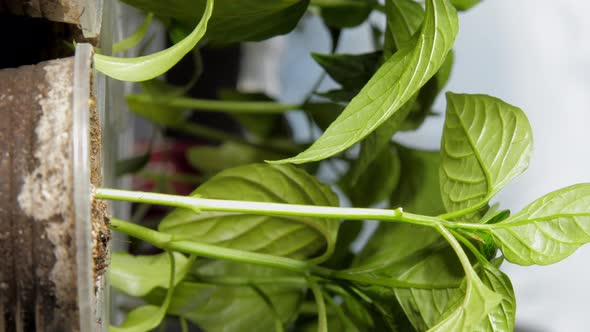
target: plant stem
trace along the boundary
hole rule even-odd
[[[318,332],[328,332],[328,327],[326,307],[322,291],[319,285],[315,281],[310,278],[309,283],[317,305],[318,319]]]
[[[410,283],[392,278],[381,278],[349,273],[344,271],[337,271],[315,265],[311,263],[294,259],[278,256],[227,248],[219,246],[183,240],[175,240],[173,235],[157,231],[135,224],[114,218],[111,218],[110,222],[113,229],[120,232],[148,242],[161,249],[181,252],[194,255],[227,260],[243,263],[252,264],[277,268],[299,273],[307,276],[314,275],[320,278],[329,279],[337,279],[353,281],[365,284],[377,285],[398,288],[432,288],[432,285],[426,285]],[[297,281],[293,278],[292,282]],[[256,284],[255,280],[251,283]]]
[[[243,201],[210,199],[145,192],[102,188],[98,188],[95,193],[96,198],[113,200],[164,205],[190,209],[196,212],[203,211],[232,212],[264,215],[312,217],[357,220],[371,220],[394,221],[433,227],[441,224],[452,227],[452,223],[436,218],[403,212],[402,208],[392,209],[347,208],[343,207],[321,206]]]
[[[148,94],[133,94],[126,97],[131,101],[142,103],[159,105],[181,109],[188,108],[210,111],[220,111],[234,113],[265,114],[279,114],[287,111],[300,109],[302,105],[296,104],[286,104],[269,101],[232,101],[214,100],[200,99],[181,97],[155,97]]]
[[[282,257],[239,250],[189,241],[174,241],[172,235],[160,232],[144,227],[114,218],[111,218],[110,222],[113,229],[140,239],[148,242],[162,249],[176,251],[213,258],[223,259],[278,268],[306,274],[310,272],[310,265],[305,262],[293,259]]]

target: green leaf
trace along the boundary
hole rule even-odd
[[[170,272],[168,276],[169,283],[167,284],[168,289],[161,306],[151,305],[144,305],[137,308],[130,312],[122,323],[118,326],[109,326],[109,332],[146,332],[158,327],[164,318],[170,304],[177,280],[175,280],[175,255],[169,252],[165,253],[169,258],[170,262],[167,267]],[[162,270],[157,271],[161,274]]]
[[[172,315],[183,317],[193,322],[206,331],[211,332],[221,331],[225,332],[260,331],[274,331],[275,321],[273,312],[265,301],[248,283],[256,285],[272,303],[276,312],[285,325],[294,319],[306,290],[300,286],[281,285],[276,283],[256,284],[256,280],[261,278],[268,279],[297,276],[294,274],[283,270],[224,261],[216,261],[199,268],[197,278],[201,277],[214,281],[219,277],[225,277],[229,276],[242,279],[246,282],[245,286],[216,285],[204,283],[184,281],[177,285],[168,312]],[[162,296],[161,291],[152,293],[147,298],[149,303],[156,301]]]
[[[309,4],[309,0],[277,0],[271,1],[249,0],[216,0],[216,12],[213,17],[211,23],[207,36],[209,40],[226,43],[245,41],[259,41],[275,36],[285,34],[293,30],[305,12]]]
[[[479,274],[481,279],[484,284],[493,291],[502,296],[501,302],[493,309],[489,313],[473,331],[476,332],[495,332],[514,331],[516,307],[516,302],[512,284],[507,275],[502,272],[493,264],[485,264]]]
[[[219,146],[201,146],[190,148],[187,152],[186,158],[192,166],[201,171],[210,175],[215,174],[225,169],[255,163],[262,162],[266,160],[275,158],[282,155],[280,154],[241,144],[231,142],[227,142]]]
[[[310,0],[275,0],[271,1],[249,0],[215,0],[215,10],[210,20],[205,39],[212,42],[225,44],[246,41],[258,41],[270,38],[278,35],[285,34],[293,30],[306,11]],[[173,28],[178,32],[193,24],[203,13],[202,1],[197,3],[193,0],[175,0],[164,3],[160,0],[124,0],[124,2],[154,13],[160,17],[174,20]]]
[[[513,263],[521,265],[530,265],[534,264],[545,265],[556,263],[571,255],[576,249],[590,241],[590,183],[570,186],[550,193],[533,202],[518,213],[499,223],[486,225],[487,229],[491,232],[495,242],[501,249],[507,260]]]
[[[324,4],[321,9],[321,14],[324,21],[328,26],[336,28],[348,28],[357,26],[363,23],[369,16],[372,10],[371,0],[357,0],[337,1],[323,0]],[[331,2],[335,5],[330,6]]]
[[[326,72],[334,81],[340,84],[343,88],[357,91],[361,89],[371,78],[380,65],[382,60],[382,52],[373,52],[369,53],[355,55],[347,54],[325,54],[311,53],[313,58]]]
[[[371,165],[375,160],[382,150],[387,148],[391,141],[392,137],[401,127],[413,106],[415,98],[412,98],[397,112],[388,119],[362,141],[359,156],[351,166],[350,175],[350,180],[353,185],[355,185],[362,175],[366,173]]]
[[[396,148],[392,146],[386,146],[367,167],[354,183],[351,175],[343,176],[341,187],[350,199],[354,206],[366,207],[389,198],[399,183],[401,171],[401,162]],[[354,167],[355,163],[348,174],[354,174],[355,169]]]
[[[202,18],[192,32],[184,39],[178,43],[167,49],[150,55],[133,58],[121,58],[103,55],[95,53],[94,60],[95,69],[113,78],[120,80],[137,82],[151,79],[161,75],[171,68],[196,46],[207,30],[207,24],[213,11],[213,0],[207,0],[207,4]]]
[[[398,145],[398,149],[401,162],[401,175],[399,184],[396,189],[391,198],[391,205],[395,207],[401,207],[406,211],[413,213],[433,216],[443,213],[445,209],[443,204],[439,186],[440,153],[437,151],[428,151],[411,149]]]
[[[503,297],[486,286],[476,273],[463,249],[455,237],[445,228],[439,225],[436,228],[452,247],[460,261],[465,273],[465,279],[459,291],[446,307],[447,314],[443,315],[445,318],[428,330],[429,332],[452,331],[473,331],[476,327],[481,326],[482,320],[495,310],[501,302]]]
[[[153,13],[149,13],[146,17],[143,23],[128,37],[124,39],[113,44],[112,49],[112,53],[115,54],[129,49],[137,45],[144,37],[151,22],[153,18]]]
[[[405,44],[409,42],[414,34],[418,30],[424,19],[425,14],[424,10],[420,4],[412,0],[385,0],[386,16],[386,27],[384,43],[384,55],[385,59],[389,58],[398,50],[402,48]]]
[[[532,133],[529,122],[522,110],[493,97],[482,95],[471,95],[447,93],[447,110],[441,145],[440,186],[445,207],[453,217],[467,214],[483,206],[501,189],[510,181],[526,169],[532,152]]]
[[[399,51],[386,61],[361,91],[351,102],[339,117],[311,147],[293,158],[278,161],[274,163],[301,163],[320,160],[334,155],[348,148],[364,138],[397,112],[438,70],[451,48],[458,29],[458,23],[455,8],[446,0],[428,0],[427,5],[426,15],[422,29],[413,43]]]
[[[451,0],[451,3],[459,10],[465,10],[469,9],[479,3],[480,3],[481,0]]]
[[[460,263],[452,249],[440,236],[434,229],[406,224],[381,224],[354,261],[353,267],[347,271],[357,274],[366,274],[376,277],[387,277],[422,285],[423,288],[404,288],[392,289],[380,287],[370,287],[363,289],[373,300],[382,303],[383,308],[388,308],[389,314],[395,321],[397,301],[414,327],[419,331],[423,331],[437,323],[441,318],[451,299],[455,296],[464,276]]]
[[[109,268],[109,276],[111,285],[125,293],[134,296],[144,296],[152,290],[157,287],[167,288],[170,280],[170,275],[162,272],[170,269],[170,261],[167,253],[163,253],[149,256],[134,256],[124,252],[114,252],[111,256],[111,262]],[[175,263],[175,272],[174,277],[175,283],[180,282],[187,273],[190,266],[190,260],[179,253],[174,253]]]
[[[443,64],[438,71],[422,88],[418,94],[414,107],[406,118],[402,127],[400,130],[417,130],[424,121],[428,115],[436,115],[432,108],[436,99],[446,84],[450,76],[454,60],[454,52],[451,50],[448,54]]]
[[[459,295],[462,299],[460,305],[442,321],[427,331],[432,332],[450,331],[448,332],[465,331],[475,331],[475,329],[480,328],[482,323],[482,319],[486,318],[491,313],[495,312],[495,308],[501,303],[502,297],[498,294],[491,290],[479,279],[474,271],[472,276],[468,275],[465,284],[464,293]]]
[[[325,250],[322,255],[313,260],[322,261],[330,257],[334,249],[339,224],[337,220],[301,217],[286,217],[225,213],[203,212],[198,214],[186,209],[177,209],[164,218],[159,227],[159,231],[174,234],[175,238],[225,246],[230,248],[267,253],[298,258],[306,258]],[[191,195],[199,195],[205,198],[243,200],[265,202],[333,206],[338,206],[338,199],[329,187],[318,182],[316,178],[297,168],[289,165],[279,166],[264,164],[253,164],[223,171],[215,176],[195,190]]]

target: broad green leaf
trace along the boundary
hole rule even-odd
[[[226,43],[245,41],[257,41],[267,39],[274,36],[285,34],[293,30],[305,12],[309,4],[309,0],[277,0],[271,1],[249,0],[216,0],[216,11],[212,18],[210,27],[206,36],[209,40]]]
[[[355,171],[354,164],[349,173],[341,179],[341,187],[350,199],[354,206],[366,207],[384,200],[388,200],[400,181],[401,165],[400,159],[396,148],[392,146],[386,146],[367,167],[353,184],[351,174]]]
[[[478,276],[463,248],[452,233],[442,226],[435,226],[439,232],[453,249],[461,263],[465,274],[464,281],[459,290],[453,299],[451,299],[445,310],[444,318],[433,327],[428,330],[429,332],[452,331],[471,331],[481,324],[482,320],[490,314],[502,302],[502,295],[495,292],[486,286]]]
[[[219,245],[244,250],[260,252],[297,258],[307,258],[320,252],[325,251],[316,261],[322,261],[328,258],[333,252],[339,224],[338,220],[318,218],[270,216],[228,213],[202,212],[198,214],[186,209],[175,210],[163,219],[159,226],[159,231],[174,234],[175,238]],[[253,164],[222,171],[195,190],[191,195],[199,195],[205,198],[243,200],[265,202],[333,206],[338,206],[338,199],[328,186],[321,184],[316,178],[297,168],[289,165],[278,166],[265,164]]]
[[[292,31],[306,11],[310,0],[275,0],[271,1],[249,0],[215,0],[215,10],[210,20],[205,39],[218,43],[229,43],[245,41],[257,41],[266,39]],[[175,0],[163,2],[159,0],[122,0],[145,11],[154,12],[157,16],[169,21],[168,26],[176,30],[176,34],[194,24],[203,14],[203,1],[187,0]]]
[[[413,108],[410,113],[406,118],[400,130],[417,130],[424,121],[428,115],[437,115],[432,109],[436,99],[446,84],[450,76],[454,60],[454,52],[451,50],[448,54],[443,64],[435,76],[430,79],[422,88],[418,94],[416,101]]]
[[[472,276],[468,275],[466,279],[464,292],[456,295],[462,298],[461,303],[443,320],[427,331],[438,332],[447,331],[451,332],[462,331],[474,331],[482,326],[482,319],[488,318],[490,314],[494,312],[496,307],[502,302],[502,296],[488,288],[473,271]]]
[[[424,10],[420,4],[412,0],[385,0],[386,16],[386,27],[384,43],[384,56],[386,60],[393,55],[395,51],[401,49],[411,38],[419,28],[423,21],[425,15]]]
[[[340,84],[343,88],[355,91],[358,91],[368,82],[380,65],[382,60],[382,52],[373,52],[369,53],[355,55],[347,54],[325,54],[311,53],[313,58],[326,72],[334,81]]]
[[[521,265],[546,265],[558,262],[572,254],[576,249],[590,241],[590,184],[586,183],[571,186],[552,192],[533,202],[518,213],[499,223],[486,225],[491,233],[496,243],[501,249],[506,259],[513,263]]]
[[[170,271],[170,261],[167,253],[163,253],[149,256],[134,256],[124,252],[114,252],[111,256],[111,262],[109,268],[109,276],[111,285],[125,293],[134,296],[144,296],[152,290],[157,287],[167,288],[170,280],[170,275],[162,271]],[[174,278],[176,284],[184,278],[190,266],[190,260],[179,253],[174,253],[175,261],[175,273]]]
[[[451,0],[451,3],[459,10],[465,10],[469,9],[479,3],[480,3],[481,0]]]
[[[492,264],[485,264],[479,273],[481,280],[489,289],[502,296],[501,302],[493,309],[487,315],[473,331],[476,332],[501,332],[514,330],[516,307],[516,302],[512,284],[507,275],[500,271],[497,267]]]
[[[455,8],[446,0],[428,0],[426,8],[426,14],[422,29],[417,35],[415,41],[400,50],[385,62],[361,91],[351,102],[339,117],[311,147],[293,158],[278,161],[274,163],[302,163],[324,159],[334,155],[348,148],[364,138],[397,112],[439,69],[451,48],[458,29],[458,23]]]
[[[165,315],[165,311],[161,311],[161,307],[153,305],[143,305],[131,311],[126,317],[123,323],[118,326],[109,326],[109,332],[147,332],[159,326]]]
[[[363,274],[375,277],[386,277],[421,285],[426,288],[400,288],[394,289],[382,287],[369,287],[364,289],[373,300],[383,303],[383,307],[388,309],[390,316],[395,317],[397,308],[401,306],[405,314],[416,330],[424,331],[438,322],[441,318],[451,299],[455,297],[464,276],[460,263],[452,249],[434,229],[405,224],[381,225],[376,231],[355,260],[352,268],[347,271],[357,274]]]
[[[161,75],[167,71],[179,61],[196,46],[207,30],[207,24],[213,11],[213,0],[207,0],[205,10],[201,19],[192,32],[184,39],[178,43],[167,49],[150,55],[133,58],[121,58],[99,54],[95,54],[94,59],[95,68],[106,75],[114,78],[120,80],[137,82],[151,79]]]
[[[146,17],[144,21],[131,35],[124,39],[113,44],[112,49],[112,53],[114,54],[125,51],[137,45],[144,37],[151,22],[153,18],[153,13],[149,13]]]
[[[415,98],[412,98],[397,112],[388,119],[362,141],[359,156],[353,164],[352,162],[350,173],[350,181],[354,186],[362,175],[366,173],[379,154],[390,145],[392,137],[402,126],[403,123],[413,107]]]
[[[187,152],[186,157],[190,164],[197,169],[207,174],[215,174],[225,169],[249,164],[262,162],[266,160],[275,158],[282,155],[273,152],[267,151],[244,145],[231,142],[227,142],[219,146],[201,146],[190,148]]]
[[[440,191],[439,182],[440,153],[437,151],[428,151],[411,149],[398,145],[398,149],[401,162],[401,175],[399,184],[396,190],[391,197],[391,205],[395,207],[401,207],[406,211],[413,213],[433,216],[443,213],[445,210]]]
[[[324,21],[328,26],[338,28],[348,28],[357,26],[363,23],[368,18],[370,13],[371,13],[374,0],[340,0],[336,1],[332,0],[323,0],[321,1],[315,1],[314,4],[320,4],[321,8],[321,14]]]
[[[493,97],[482,95],[471,95],[447,93],[447,110],[441,145],[440,187],[446,209],[459,215],[466,214],[484,205],[504,186],[527,168],[532,151],[532,133],[529,122],[522,110]]]
[[[169,258],[169,264],[165,267],[169,269],[168,278],[167,291],[161,302],[162,304],[158,306],[151,304],[141,306],[131,311],[119,326],[109,326],[109,332],[145,332],[150,331],[160,325],[165,316],[171,301],[172,295],[175,289],[174,285],[179,281],[175,279],[176,269],[175,264],[176,256],[171,253],[165,253]],[[162,275],[165,270],[159,270],[158,272]]]
[[[269,280],[285,277],[298,276],[287,271],[253,265],[241,264],[224,261],[217,261],[208,264],[198,269],[197,279],[205,277],[214,281],[219,277],[242,278],[246,284],[241,286],[219,285],[184,281],[177,285],[168,312],[169,314],[186,318],[209,332],[273,331],[275,322],[273,313],[265,301],[248,283],[256,285],[272,303],[276,311],[285,325],[294,319],[305,293],[305,288],[295,285],[283,285],[276,283],[268,283]],[[157,301],[162,297],[161,290],[151,294],[147,298],[149,302]],[[255,284],[259,279],[267,279],[266,284]]]

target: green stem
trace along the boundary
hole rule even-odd
[[[466,247],[471,251],[478,260],[479,262],[483,263],[487,263],[487,260],[473,244],[466,238],[463,235],[456,231],[452,230],[450,230],[451,234],[457,239]]]
[[[110,222],[113,229],[122,233],[132,236],[150,243],[159,248],[205,257],[228,260],[237,262],[278,268],[302,274],[308,276],[312,274],[321,278],[330,279],[337,279],[353,281],[365,284],[377,285],[398,288],[433,288],[429,285],[415,284],[391,278],[382,278],[351,274],[344,271],[337,271],[315,265],[311,263],[289,258],[234,249],[227,248],[219,246],[183,240],[175,240],[173,235],[157,231],[135,224],[114,218],[111,218]]]
[[[300,109],[302,105],[296,104],[286,104],[268,101],[232,101],[214,100],[200,99],[181,97],[157,97],[147,94],[133,94],[126,97],[128,100],[137,103],[144,103],[182,109],[187,108],[210,111],[219,111],[233,113],[262,114],[279,114],[287,111]]]
[[[394,221],[433,227],[441,224],[452,228],[452,223],[437,218],[413,214],[405,212],[400,208],[390,209],[348,208],[344,207],[322,206],[258,202],[198,198],[146,192],[99,188],[95,192],[96,198],[163,205],[190,209],[197,212],[202,211],[231,212],[264,215],[313,217],[355,220],[371,220]]]
[[[460,244],[450,231],[443,226],[440,225],[436,227],[439,232],[447,241],[451,246],[457,255],[459,259],[464,270],[468,280],[474,276],[472,275],[476,275],[475,271],[474,271],[470,261]]]
[[[318,332],[328,332],[328,327],[326,307],[324,299],[322,290],[316,282],[310,278],[309,281],[310,287],[314,296],[317,305],[318,317]]]
[[[239,250],[222,247],[189,241],[175,241],[172,235],[160,232],[144,227],[114,218],[111,218],[110,222],[113,229],[148,242],[161,249],[177,251],[185,253],[213,258],[229,260],[245,263],[261,265],[271,267],[279,268],[299,273],[308,274],[310,270],[310,265],[305,262],[293,259],[282,257]]]

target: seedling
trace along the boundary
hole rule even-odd
[[[458,30],[457,8],[468,9],[479,1],[427,0],[425,6],[411,0],[387,0],[384,7],[373,1],[256,1],[210,0],[195,10],[191,1],[176,1],[173,7],[154,1],[125,0],[162,19],[173,36],[184,29],[186,37],[167,50],[139,58],[125,59],[96,55],[96,68],[117,79],[144,81],[163,74],[203,39],[220,43],[263,39],[290,31],[307,10],[321,16],[336,38],[339,30],[362,23],[373,10],[382,11],[388,20],[375,53],[357,55],[315,54],[314,58],[342,88],[318,93],[299,104],[286,105],[252,95],[234,93],[219,101],[197,100],[182,96],[184,89],[153,89],[154,82],[144,84],[144,94],[128,97],[133,110],[158,124],[222,142],[221,146],[193,148],[187,157],[208,179],[189,196],[98,188],[95,198],[175,207],[154,230],[112,217],[111,229],[148,242],[168,252],[154,256],[134,256],[114,252],[110,269],[112,285],[124,293],[144,299],[148,304],[131,312],[124,323],[112,331],[147,331],[157,326],[165,315],[178,317],[185,328],[187,319],[207,331],[279,331],[290,330],[345,331],[513,331],[516,305],[511,281],[499,268],[503,260],[522,265],[548,265],[564,259],[590,240],[590,184],[573,185],[547,194],[513,215],[488,204],[497,192],[527,168],[532,151],[533,134],[524,111],[491,96],[446,93],[447,107],[440,152],[411,149],[391,140],[395,132],[417,128],[432,111],[433,101],[447,81],[452,65],[452,45]],[[292,110],[303,111],[323,134],[309,145],[296,144],[286,136],[271,136],[273,121]],[[189,108],[228,112],[242,123],[250,135],[239,137],[183,121],[183,111]],[[349,169],[333,184],[344,192],[354,207],[342,207],[333,189],[313,176],[318,162],[328,166],[337,161]],[[380,225],[360,252],[351,252],[351,243],[357,238],[363,220],[380,220]],[[202,16],[192,32],[186,30],[199,12]],[[243,115],[269,125],[253,126]],[[380,202],[386,202],[387,208],[370,208]],[[360,144],[358,155],[348,149]]]

